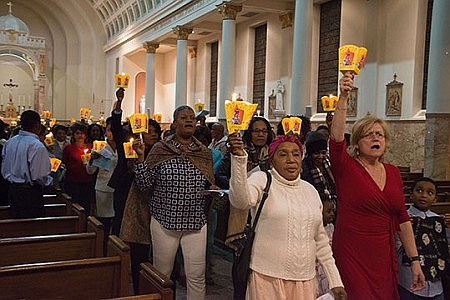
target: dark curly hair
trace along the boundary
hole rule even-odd
[[[251,120],[249,124],[248,130],[245,131],[242,137],[242,139],[247,145],[251,144],[251,138],[252,140],[251,134],[253,130],[253,126],[255,122],[259,121],[263,121],[265,124],[268,131],[267,142],[266,140],[266,145],[270,145],[273,139],[273,134],[271,126],[268,120],[263,117],[259,116],[254,116]]]

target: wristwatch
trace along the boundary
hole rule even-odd
[[[413,256],[411,257],[410,258],[410,262],[417,261],[421,262],[420,261],[420,256]]]

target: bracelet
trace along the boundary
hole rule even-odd
[[[413,256],[409,258],[410,262],[417,261],[421,262],[420,261],[420,256]]]

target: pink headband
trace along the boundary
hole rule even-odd
[[[298,146],[301,153],[303,156],[303,148],[301,143],[299,139],[294,135],[282,135],[278,136],[273,140],[269,146],[269,158],[272,160],[278,146],[282,143],[286,142],[290,142],[294,143]]]

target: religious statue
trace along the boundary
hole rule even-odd
[[[284,99],[285,87],[280,79],[279,81],[278,79],[275,93],[276,91],[276,110],[280,111],[284,110]]]
[[[10,118],[12,119],[17,118],[18,114],[17,110],[12,101],[12,99],[10,99],[6,107],[5,112],[5,118]]]
[[[145,112],[145,97],[146,96],[142,95],[140,100],[139,107],[139,112],[142,114],[146,113]]]

